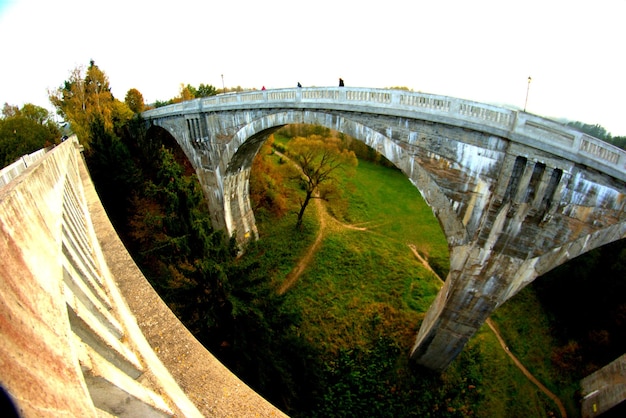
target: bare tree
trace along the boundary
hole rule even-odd
[[[299,176],[305,195],[301,202],[296,224],[297,229],[301,227],[304,213],[311,199],[320,197],[319,192],[320,185],[332,183],[338,171],[357,166],[357,159],[354,152],[342,148],[340,139],[334,138],[323,138],[315,135],[307,138],[297,137],[289,143],[289,154],[298,167],[300,172]]]

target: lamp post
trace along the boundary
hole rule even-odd
[[[225,93],[224,80],[224,76],[225,75],[221,74],[223,89],[223,94]]]
[[[527,92],[526,97],[524,109],[524,112],[526,112],[526,110],[528,99],[530,85],[531,81],[531,77],[529,75],[528,80]]]

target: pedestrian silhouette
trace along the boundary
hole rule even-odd
[[[342,78],[339,78],[339,85],[340,87],[344,87],[344,82]]]

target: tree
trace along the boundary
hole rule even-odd
[[[613,137],[609,142],[618,147],[626,150],[626,136],[620,136],[616,137]]]
[[[195,98],[195,93],[194,95],[195,88],[189,85],[185,86],[181,83],[180,89],[180,93],[179,97],[175,99],[175,102],[187,101],[192,100]]]
[[[77,135],[82,144],[86,146],[89,136],[89,126],[87,110],[88,110],[84,79],[82,75],[82,68],[78,67],[71,71],[68,81],[64,81],[64,85],[53,92],[49,92],[49,98],[51,102],[56,108],[58,114],[71,124],[73,132]]]
[[[5,103],[2,111],[4,118],[0,119],[0,165],[3,167],[11,163],[21,156],[51,145],[59,140],[60,134],[57,126],[49,117],[48,111],[41,107],[31,104],[26,104],[20,109],[15,106],[11,106]]]
[[[217,88],[212,85],[208,84],[207,85],[203,84],[200,84],[195,95],[195,97],[206,97],[213,96],[218,94],[218,92]]]
[[[271,213],[275,216],[282,217],[287,210],[287,204],[286,193],[281,171],[278,170],[274,164],[268,162],[264,156],[273,154],[274,136],[270,135],[260,149],[256,157],[252,163],[252,174],[249,181],[250,198],[256,217],[264,213]]]
[[[32,120],[36,122],[41,125],[45,125],[48,120],[49,122],[49,112],[45,108],[28,103],[21,108],[20,114],[27,118]]]
[[[356,167],[357,161],[354,152],[342,148],[339,138],[323,138],[313,135],[307,138],[297,137],[289,144],[289,153],[299,168],[302,188],[306,194],[301,202],[296,224],[297,229],[301,227],[304,213],[312,198],[320,198],[319,189],[322,184],[330,184],[335,179],[334,175],[337,171],[349,167]]]
[[[105,130],[113,131],[114,127],[123,125],[133,114],[126,105],[113,97],[106,74],[92,60],[83,77],[83,68],[77,67],[71,73],[69,79],[65,81],[63,86],[54,91],[49,93],[50,102],[57,108],[57,113],[70,123],[73,131],[78,137],[80,142],[88,151],[91,147],[92,135],[91,127],[94,122],[102,123]]]
[[[181,85],[181,93],[180,97],[183,101],[188,100],[195,98],[200,98],[212,96],[219,94],[217,88],[209,84],[205,84],[201,83],[197,88],[188,84],[185,86]]]
[[[7,103],[5,103],[2,110],[2,113],[5,118],[8,118],[19,115],[19,108],[16,106],[10,105]]]
[[[139,113],[143,112],[145,106],[143,97],[141,93],[135,88],[130,88],[125,97],[125,102],[132,112]]]

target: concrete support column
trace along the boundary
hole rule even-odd
[[[211,215],[211,220],[213,228],[218,229],[226,229],[224,202],[224,190],[223,179],[219,168],[215,170],[203,169],[197,169],[196,172],[201,186],[209,207],[209,211]]]
[[[238,242],[245,242],[254,239],[258,239],[258,233],[254,215],[250,201],[249,194],[249,180],[251,168],[247,168],[235,173],[227,175],[224,181],[224,197],[225,219],[226,227],[229,235],[235,235]]]
[[[467,342],[482,325],[495,309],[513,294],[509,290],[519,281],[527,281],[534,273],[534,269],[521,261],[499,254],[492,253],[481,248],[457,248],[451,259],[451,269],[443,287],[427,313],[416,339],[411,355],[412,359],[421,365],[436,371],[444,371],[461,351]]]

